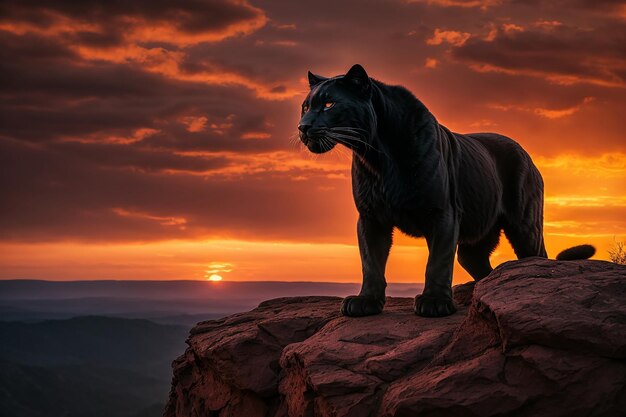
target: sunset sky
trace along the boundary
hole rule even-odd
[[[545,178],[545,236],[549,256],[573,244],[590,243],[598,247],[596,258],[605,259],[612,242],[626,239],[626,4],[616,0],[412,0],[252,1],[203,0],[187,1],[5,0],[0,3],[0,277],[60,280],[91,279],[205,279],[214,273],[228,280],[263,280],[360,281],[360,263],[355,232],[357,215],[350,189],[350,155],[345,148],[314,157],[294,140],[301,102],[307,93],[306,70],[327,76],[345,73],[352,64],[361,63],[373,78],[408,87],[446,127],[459,132],[493,131],[513,137],[529,152]],[[397,234],[386,274],[389,282],[422,282],[427,252],[424,241]],[[504,239],[491,260],[494,265],[515,258]],[[470,277],[456,264],[455,283],[466,282]]]

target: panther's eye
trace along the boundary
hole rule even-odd
[[[336,104],[333,102],[326,102],[324,106],[324,110],[327,110],[333,107]]]
[[[307,105],[306,103],[302,105],[302,113],[306,113],[307,112],[309,108],[308,103]]]

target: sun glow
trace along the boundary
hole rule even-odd
[[[208,281],[212,281],[216,282],[218,281],[222,281],[222,276],[215,274],[211,274],[207,279]]]

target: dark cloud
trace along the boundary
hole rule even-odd
[[[77,31],[63,35],[63,37],[66,42],[84,45],[91,47],[106,48],[117,46],[123,43],[123,35],[121,32],[111,31],[104,32],[82,31]]]
[[[75,53],[67,46],[55,39],[31,33],[15,34],[8,31],[0,30],[2,46],[0,49],[0,55],[3,66],[13,64],[18,65],[26,63],[29,60],[44,62],[58,59],[59,60],[76,57]],[[3,78],[3,82],[8,86],[11,85],[8,80]]]
[[[523,7],[540,8],[541,11],[548,10],[557,10],[566,11],[570,10],[575,13],[581,13],[596,12],[604,14],[607,17],[614,17],[619,18],[619,16],[613,16],[612,13],[616,12],[620,12],[624,4],[622,0],[512,0],[508,3],[515,5],[519,5]]]
[[[613,24],[591,29],[587,28],[578,28],[560,25],[548,31],[532,28],[507,32],[500,30],[494,40],[475,38],[471,39],[463,45],[452,49],[453,58],[476,65],[479,70],[508,72],[515,74],[540,76],[549,78],[558,83],[567,84],[585,82],[603,85],[612,85],[626,87],[626,80],[623,76],[623,67],[626,62],[626,50],[622,47],[626,42],[626,24]]]
[[[223,30],[242,22],[247,22],[264,17],[262,11],[243,2],[220,0],[191,0],[183,2],[170,0],[132,1],[115,0],[103,2],[95,0],[78,1],[64,0],[5,0],[0,7],[4,21],[32,23],[45,29],[54,26],[60,15],[78,22],[83,22],[104,29],[103,32],[114,32],[114,37],[138,24],[153,24],[166,23],[184,33],[192,34]],[[97,36],[98,32],[94,30],[92,36]],[[87,31],[81,31],[83,37]]]
[[[215,155],[204,156],[200,158],[178,154],[166,149],[154,149],[137,143],[128,145],[122,144],[64,142],[66,143],[56,143],[48,147],[55,153],[62,154],[78,159],[83,163],[89,164],[95,168],[121,168],[149,172],[162,172],[172,170],[195,172],[207,172],[228,166],[230,162],[225,158]]]

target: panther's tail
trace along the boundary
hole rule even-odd
[[[559,253],[556,257],[557,260],[580,260],[587,259],[594,255],[596,251],[595,247],[587,244],[576,246],[566,249]]]

